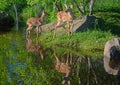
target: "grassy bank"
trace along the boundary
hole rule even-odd
[[[104,32],[106,31],[96,30],[90,30],[88,31],[79,33],[75,33],[70,36],[69,36],[66,34],[63,35],[59,34],[53,39],[52,37],[53,35],[51,32],[47,33],[43,33],[39,38],[39,39],[43,45],[47,46],[48,47],[52,47],[50,46],[54,45],[62,47],[69,47],[74,48],[87,50],[91,51],[98,50],[103,50],[104,46],[104,45],[106,41],[116,37],[118,36],[112,34],[112,33],[109,32],[111,31]]]

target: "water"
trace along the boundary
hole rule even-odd
[[[101,56],[97,58],[95,58],[91,56],[86,55],[82,55],[78,50],[78,52],[74,52],[71,47],[66,49],[64,47],[60,47],[54,46],[50,48],[45,48],[47,47],[42,46],[40,42],[35,40],[34,39],[33,37],[29,36],[26,39],[25,35],[19,32],[11,32],[6,34],[0,35],[0,75],[1,73],[0,80],[0,84],[3,85],[59,85],[63,84],[67,85],[119,85],[119,76],[117,76],[109,75],[104,69],[103,64],[103,57]]]

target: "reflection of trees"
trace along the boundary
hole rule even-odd
[[[93,68],[92,61],[91,63],[91,58],[89,57],[87,57],[88,67],[88,76],[87,81],[88,79],[87,85],[89,85],[90,76],[93,72],[94,79],[96,84],[98,83],[97,77],[95,72]]]
[[[80,71],[76,74],[78,75],[74,75],[73,78],[74,76],[78,76],[79,80],[80,83],[78,84],[87,85],[92,85],[90,84],[95,85],[114,85],[118,84],[117,78],[118,80],[118,78],[113,77],[115,76],[109,75],[104,71],[103,65],[103,61],[99,59],[97,60],[95,60],[90,57],[86,57],[82,56],[82,57],[77,58],[81,60],[79,60],[73,65],[77,65],[79,67],[77,71]],[[75,67],[74,69],[76,69]]]
[[[91,78],[93,82],[93,84],[97,85],[96,84],[98,83],[98,80],[97,75],[93,67],[93,65],[92,61],[90,57],[78,56],[77,57],[74,61],[74,59],[75,57],[73,56],[74,58],[73,57],[74,62],[73,67],[72,69],[76,69],[74,70],[73,71],[73,75],[71,76],[76,76],[78,79],[78,84],[80,84],[85,85],[83,84],[88,85],[92,84],[91,83]]]

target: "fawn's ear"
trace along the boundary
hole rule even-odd
[[[67,10],[68,7],[65,3],[64,5]]]
[[[64,4],[66,9],[71,8],[73,8],[73,5],[67,6],[69,5]]]

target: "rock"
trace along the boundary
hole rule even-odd
[[[87,15],[83,16],[79,18],[73,20],[73,28],[69,30],[72,32],[77,32],[86,31],[87,29],[94,28],[94,27],[101,28],[103,25],[103,20],[99,18],[94,17],[96,16],[90,16]],[[53,22],[42,26],[42,31],[54,30],[55,26],[57,22]],[[66,30],[61,26],[66,25],[66,23],[62,23],[57,29],[56,32],[59,33],[66,33]]]
[[[105,45],[104,52],[104,60],[103,58],[104,62],[104,67],[107,73],[108,72],[110,74],[114,75],[118,75],[120,70],[120,39],[116,38],[113,39],[108,41],[107,41]]]
[[[7,31],[11,30],[11,29],[14,25],[14,19],[8,14],[4,12],[0,12],[0,31]]]

